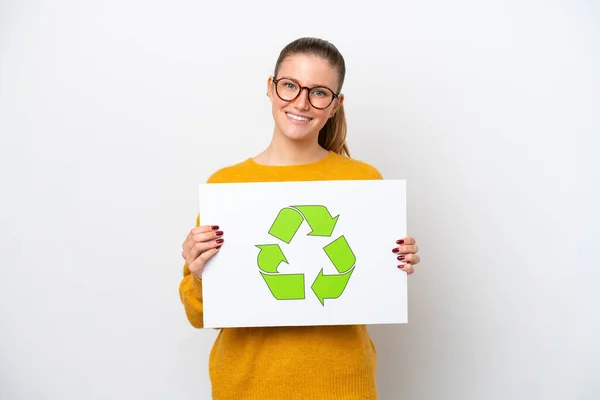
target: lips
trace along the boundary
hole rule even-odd
[[[296,121],[305,122],[312,120],[312,118],[296,114],[290,113],[291,112],[286,112],[287,117]]]

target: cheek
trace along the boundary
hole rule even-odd
[[[314,113],[315,117],[315,119],[318,119],[320,123],[321,124],[325,124],[326,122],[329,118],[330,112],[327,110],[319,110]]]
[[[273,111],[280,111],[284,108],[290,104],[279,99],[275,94],[272,98],[272,105]]]

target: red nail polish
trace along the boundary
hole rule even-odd
[[[216,249],[220,249],[221,247],[221,245],[220,245],[216,247]]]
[[[404,267],[404,265],[398,265],[399,270],[400,269],[403,269]]]
[[[403,255],[401,255],[396,258],[401,261],[405,259],[405,256]]]
[[[215,233],[216,236],[221,236],[223,235],[223,231],[218,231],[216,232]]]
[[[224,241],[224,239],[220,238],[221,239],[217,239],[216,242],[217,243],[223,243]]]
[[[213,225],[215,226],[211,226],[211,230],[218,230],[219,228],[219,226],[217,225]]]
[[[399,249],[397,248],[395,248],[391,251],[394,253],[398,253],[399,251]]]
[[[397,240],[396,243],[399,244],[403,244],[404,242],[404,240]]]

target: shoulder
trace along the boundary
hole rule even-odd
[[[379,170],[373,165],[364,161],[359,160],[348,157],[343,155],[335,154],[335,161],[338,166],[342,169],[346,171],[351,177],[351,179],[383,179],[383,176]]]
[[[233,164],[222,167],[213,172],[207,179],[207,183],[225,183],[233,181],[239,179],[240,175],[244,175],[244,171],[246,171],[248,167],[248,158],[246,160]]]

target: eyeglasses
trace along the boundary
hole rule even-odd
[[[339,95],[334,93],[332,90],[324,86],[318,86],[310,88],[305,86],[301,86],[296,80],[289,78],[274,79],[275,89],[276,93],[281,100],[288,102],[292,101],[299,97],[299,96],[304,88],[308,91],[308,100],[313,107],[317,109],[324,109],[329,107],[335,99],[339,97]]]

